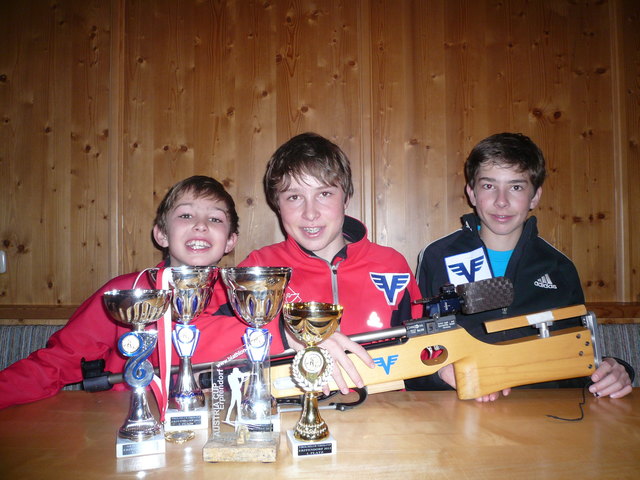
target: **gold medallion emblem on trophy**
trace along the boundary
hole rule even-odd
[[[327,382],[333,371],[333,360],[328,351],[317,345],[337,330],[344,308],[339,305],[315,302],[305,302],[303,303],[286,303],[283,308],[283,315],[287,326],[293,335],[306,345],[305,349],[298,352],[294,358],[292,366],[292,373],[295,381],[304,392],[302,413],[293,431],[287,431],[289,443],[294,456],[335,454],[336,450],[335,440],[331,437],[328,427],[320,415],[317,400],[323,384]]]

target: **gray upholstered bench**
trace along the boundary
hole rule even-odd
[[[46,346],[47,341],[51,335],[64,326],[61,325],[0,325],[0,371],[13,363],[26,357],[32,352]],[[64,386],[64,390],[77,390],[81,389],[81,383]]]

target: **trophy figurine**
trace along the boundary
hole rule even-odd
[[[211,297],[213,285],[217,277],[218,268],[213,266],[185,266],[165,268],[164,275],[168,275],[168,284],[173,293],[172,307],[172,316],[176,323],[172,336],[173,344],[180,359],[179,369],[176,380],[169,397],[169,408],[166,413],[165,424],[165,431],[169,432],[190,429],[206,429],[208,425],[208,417],[205,405],[205,396],[195,380],[192,369],[191,358],[195,351],[200,335],[198,328],[189,323],[197,318],[207,306]],[[150,275],[155,283],[157,270],[151,270]]]
[[[324,420],[320,416],[317,399],[322,386],[330,378],[333,368],[333,360],[327,350],[317,344],[332,335],[338,327],[343,310],[342,306],[333,304],[314,302],[288,303],[283,306],[283,314],[287,327],[296,338],[307,346],[297,353],[292,364],[292,372],[295,381],[304,392],[302,413],[293,431],[287,431],[288,440],[294,456],[332,454],[336,452],[335,443]]]
[[[251,461],[274,462],[276,457],[279,428],[273,426],[277,416],[276,402],[271,393],[269,377],[269,351],[272,338],[265,326],[279,314],[283,303],[284,293],[292,272],[290,267],[238,267],[220,269],[221,277],[227,289],[228,296],[235,314],[249,326],[242,337],[249,363],[248,372],[237,372],[242,379],[240,402],[235,421],[235,435],[231,438],[221,435],[213,435],[203,450],[205,461]]]
[[[164,452],[164,439],[161,426],[150,412],[145,389],[152,381],[154,374],[153,366],[147,359],[155,347],[157,340],[157,330],[145,330],[146,325],[155,322],[164,315],[171,302],[171,292],[167,290],[154,290],[134,289],[132,290],[112,290],[104,293],[103,298],[106,309],[114,320],[132,326],[132,331],[121,336],[118,342],[118,347],[121,353],[129,358],[125,364],[124,375],[125,382],[132,388],[132,392],[128,417],[118,431],[118,440],[116,446],[116,456],[120,457]]]

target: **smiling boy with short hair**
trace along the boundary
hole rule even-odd
[[[539,204],[546,172],[543,154],[534,142],[523,134],[501,133],[485,138],[473,148],[465,164],[466,192],[476,214],[467,214],[462,217],[463,228],[432,243],[421,252],[417,272],[418,282],[423,295],[428,298],[437,295],[441,286],[447,283],[457,285],[505,275],[514,284],[514,300],[510,307],[471,315],[458,315],[459,324],[475,337],[488,343],[496,343],[535,334],[530,326],[488,334],[482,325],[485,321],[584,303],[584,297],[577,271],[571,260],[539,236],[536,218],[528,213]],[[588,388],[592,393],[616,398],[631,393],[632,369],[611,358],[606,358],[591,377],[593,384]],[[440,389],[455,385],[452,364],[433,375],[405,381],[408,389]],[[550,329],[565,328],[579,323],[568,320],[555,323]],[[477,399],[482,402],[498,399],[499,392]],[[577,382],[565,381],[553,386],[578,386]],[[507,396],[510,389],[501,392]]]
[[[303,133],[292,138],[277,149],[269,161],[264,178],[265,191],[269,204],[278,216],[287,237],[285,241],[252,252],[241,266],[288,266],[294,269],[287,288],[285,302],[298,302],[316,301],[343,305],[344,310],[339,331],[322,343],[358,386],[362,386],[361,378],[346,355],[345,349],[355,353],[373,369],[373,361],[363,348],[344,336],[396,326],[420,314],[421,308],[411,302],[421,297],[410,268],[403,256],[394,249],[376,244],[368,240],[366,226],[345,213],[353,192],[352,176],[348,158],[338,146],[322,136],[312,133]],[[343,393],[348,390],[339,369],[334,369],[334,378]],[[289,337],[289,341],[293,346],[297,342]]]
[[[127,359],[118,352],[117,340],[130,329],[113,321],[103,305],[103,292],[116,289],[131,289],[136,281],[136,288],[155,288],[147,276],[137,272],[119,276],[109,281],[80,306],[62,329],[52,335],[47,346],[16,362],[0,372],[0,408],[31,402],[53,396],[66,385],[82,381],[81,360],[105,360],[105,371],[122,372]],[[238,236],[238,217],[233,199],[221,183],[211,177],[193,176],[179,182],[170,189],[158,208],[153,230],[154,239],[163,250],[165,259],[159,266],[163,267],[187,265],[196,266],[216,265],[222,257],[234,249]],[[226,296],[223,288],[216,282],[213,297],[208,307],[196,321],[202,331],[201,346],[194,356],[194,361],[216,361],[233,346],[241,347],[242,324],[229,314],[229,310],[219,310],[220,305],[226,304]],[[149,358],[157,365],[157,350]],[[122,384],[115,389],[126,388]],[[174,361],[178,357],[173,351]]]

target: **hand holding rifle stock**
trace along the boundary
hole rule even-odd
[[[500,277],[466,284],[455,287],[449,283],[443,286],[439,295],[435,297],[419,300],[414,303],[424,303],[426,314],[429,318],[438,318],[460,312],[471,314],[509,306],[513,300],[513,287],[510,280]],[[352,361],[352,357],[357,356],[368,369],[375,369],[376,362],[362,345],[357,340],[353,340],[356,336],[350,338],[337,331],[329,338],[322,342],[322,346],[330,352],[335,361],[341,368],[334,369],[333,378],[336,387],[344,394],[348,393],[350,385],[360,388],[366,386],[356,365],[360,365],[357,360]],[[294,351],[299,349],[297,340],[288,335],[289,344],[293,345]],[[430,353],[443,351],[438,346],[428,347]],[[323,394],[328,395],[331,389],[327,383],[323,387]],[[351,379],[349,386],[345,378]]]
[[[513,294],[511,282],[501,277],[459,286],[454,290],[450,287],[443,288],[442,295],[425,301],[432,318],[424,318],[410,321],[401,327],[351,336],[350,340],[364,346],[373,358],[376,368],[366,368],[349,354],[370,392],[404,388],[403,380],[435,373],[443,367],[453,370],[458,396],[463,399],[479,398],[514,386],[590,375],[595,371],[600,356],[596,345],[595,318],[581,305],[503,319],[485,323],[489,331],[500,331],[529,325],[539,327],[540,334],[511,341],[504,344],[488,344],[473,337],[457,324],[454,313],[460,312],[468,314],[504,307],[511,303]],[[275,366],[272,375],[274,396],[281,397],[296,395],[296,389],[288,377],[288,366]],[[551,337],[548,327],[553,322],[582,316],[583,326],[556,331]],[[352,375],[347,386],[356,387]],[[334,391],[338,386],[332,383],[328,387]]]

